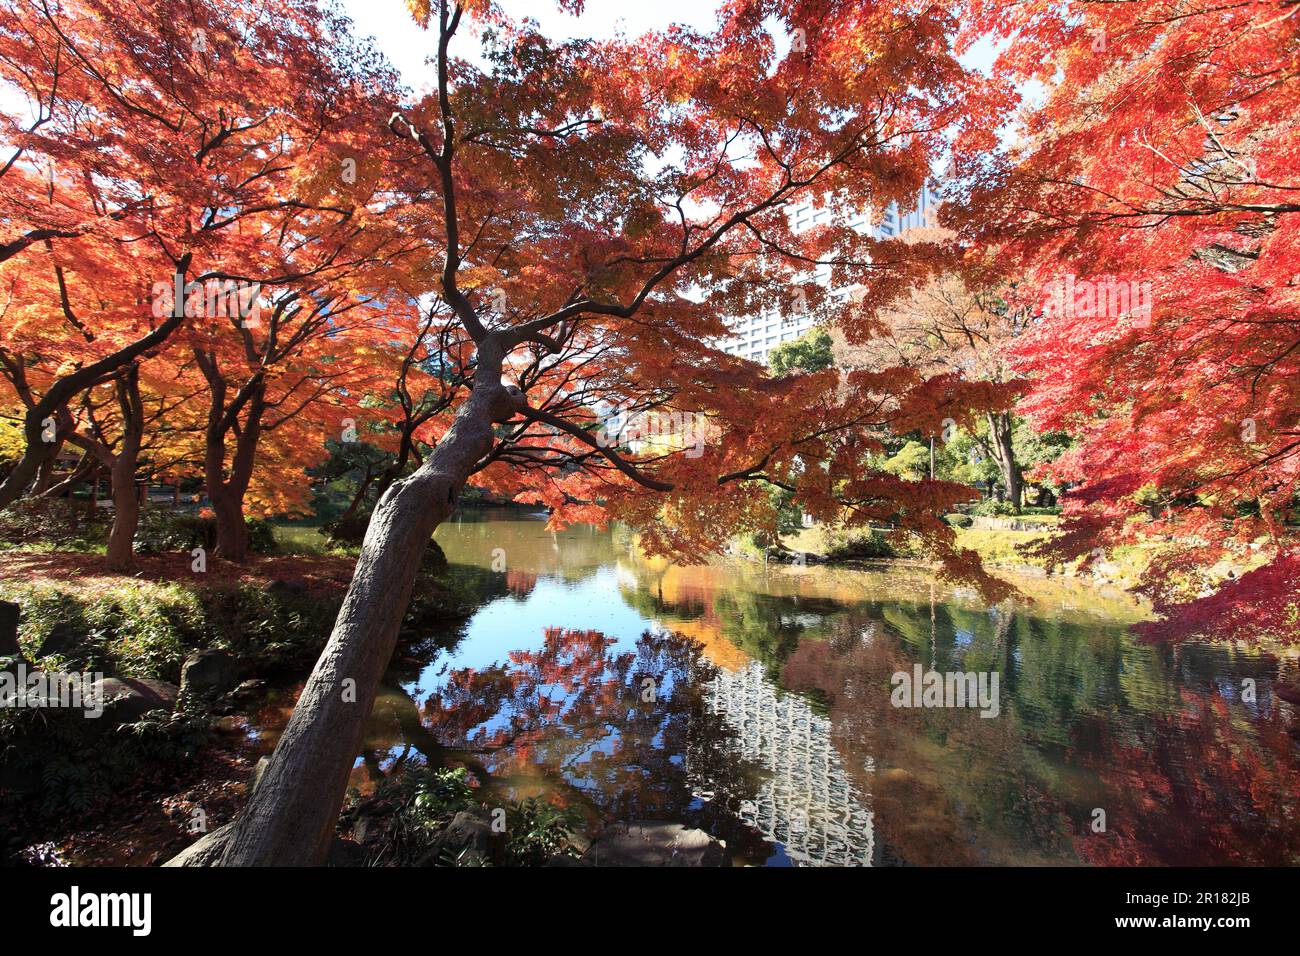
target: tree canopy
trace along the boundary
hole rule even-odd
[[[81,456],[75,476],[109,474],[115,506],[109,566],[130,569],[139,482],[200,480],[216,521],[218,558],[247,558],[247,514],[304,513],[312,504],[307,474],[357,476],[346,516],[370,515],[352,585],[326,649],[225,853],[226,863],[313,862],[326,851],[349,767],[430,537],[469,487],[549,509],[550,524],[628,522],[647,553],[698,562],[773,519],[773,498],[820,521],[911,535],[944,575],[996,602],[1010,591],[960,546],[945,514],[978,498],[975,473],[934,478],[926,445],[959,434],[984,450],[1018,510],[1024,477],[1067,490],[1064,531],[1050,547],[1062,559],[1133,541],[1161,545],[1144,585],[1166,617],[1152,637],[1225,627],[1231,635],[1296,634],[1294,506],[1300,465],[1296,267],[1297,36],[1293,9],[1264,4],[1189,9],[1178,0],[1093,4],[983,0],[726,0],[712,30],[666,25],[643,36],[557,40],[487,0],[412,0],[407,4],[430,53],[432,88],[412,93],[328,0],[0,0],[0,88],[21,107],[0,118],[0,409],[6,410],[0,507],[50,492],[59,456]],[[817,332],[775,351],[771,370],[718,349],[739,320],[798,307],[815,315]],[[940,168],[948,187],[938,226],[904,238],[852,225],[906,207]],[[979,41],[1001,44],[991,76],[961,59]],[[811,229],[795,229],[788,211],[805,202],[828,214]],[[1225,585],[1227,558],[1248,570]]]

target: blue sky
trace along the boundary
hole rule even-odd
[[[656,0],[652,2],[625,3],[620,0],[589,0],[580,18],[561,12],[554,0],[500,0],[501,6],[514,18],[532,17],[548,35],[557,39],[588,37],[597,39],[608,38],[620,31],[632,37],[676,22],[708,31],[714,24],[719,0]],[[401,72],[407,84],[418,91],[429,86],[432,76],[424,60],[432,50],[431,37],[412,20],[402,0],[341,0],[343,8],[353,20],[358,34],[373,36],[377,46]],[[988,44],[980,44],[962,61],[973,67],[986,70],[992,61],[993,47]],[[473,56],[472,40],[460,44],[457,50],[462,56]]]

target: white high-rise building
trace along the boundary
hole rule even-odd
[[[784,314],[776,310],[745,318],[733,324],[733,336],[722,341],[719,346],[724,352],[766,364],[772,348],[803,335],[813,326],[813,317],[809,312],[791,309]],[[928,183],[918,194],[914,209],[901,215],[896,204],[891,204],[879,223],[872,223],[867,215],[861,213],[850,220],[849,226],[860,232],[869,232],[874,238],[883,239],[891,238],[928,223],[939,201]],[[828,222],[832,214],[830,210],[816,207],[810,200],[787,207],[792,229],[796,234]],[[814,274],[817,282],[827,288],[831,288],[832,276],[831,266],[818,266]],[[850,285],[832,289],[832,295],[845,298],[855,287]]]

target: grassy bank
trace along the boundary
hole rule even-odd
[[[108,573],[95,551],[7,550],[0,554],[0,599],[20,606],[18,643],[27,671],[86,673],[146,685],[161,698],[147,711],[88,720],[79,707],[5,707],[0,713],[0,861],[90,862],[95,863],[160,862],[186,846],[189,815],[201,810],[213,827],[237,812],[259,751],[246,734],[268,692],[302,680],[326,643],[352,573],[355,558],[335,553],[314,530],[293,529],[277,547],[298,553],[256,554],[240,566],[212,559],[199,571],[188,552],[141,554],[131,575]],[[449,568],[436,544],[431,547],[403,632],[413,641],[444,630],[471,611],[481,584],[462,568]],[[225,652],[235,675],[215,697],[176,692],[186,659],[198,651]],[[21,662],[5,657],[0,666],[17,674]],[[84,821],[94,818],[101,824],[88,830]]]
[[[1049,540],[1059,519],[1055,516],[1033,516],[1025,521],[1042,526],[1040,530],[994,527],[955,527],[956,546],[976,552],[986,567],[1021,574],[1049,574],[1085,577],[1127,589],[1136,586],[1155,552],[1153,547],[1128,546],[1111,549],[1104,558],[1085,566],[1084,558],[1056,566],[1033,551],[1035,547]],[[869,529],[841,530],[818,525],[781,537],[784,547],[833,564],[867,560],[926,560],[926,554],[905,542],[894,541],[883,530]]]

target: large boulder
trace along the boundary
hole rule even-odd
[[[180,692],[188,697],[215,698],[233,689],[239,684],[240,668],[238,661],[226,651],[217,649],[207,649],[191,653],[182,664]]]
[[[366,853],[363,847],[355,841],[336,837],[333,841],[329,850],[326,861],[326,867],[364,867],[366,863]]]
[[[103,708],[103,720],[107,723],[118,724],[135,722],[150,711],[158,709],[170,711],[174,708],[179,692],[179,688],[167,682],[149,679],[117,678],[104,678],[93,683],[87,698],[87,709]]]
[[[615,824],[605,829],[582,856],[579,865],[605,867],[723,867],[731,865],[731,859],[725,843],[698,829],[691,829],[682,824],[664,821],[637,821]]]
[[[493,832],[490,820],[485,815],[462,811],[457,813],[435,841],[429,853],[421,860],[419,865],[426,866],[454,863],[461,865],[501,865],[505,860],[505,834]]]
[[[267,593],[280,598],[286,598],[301,597],[307,593],[306,584],[301,581],[275,579],[266,587]]]

